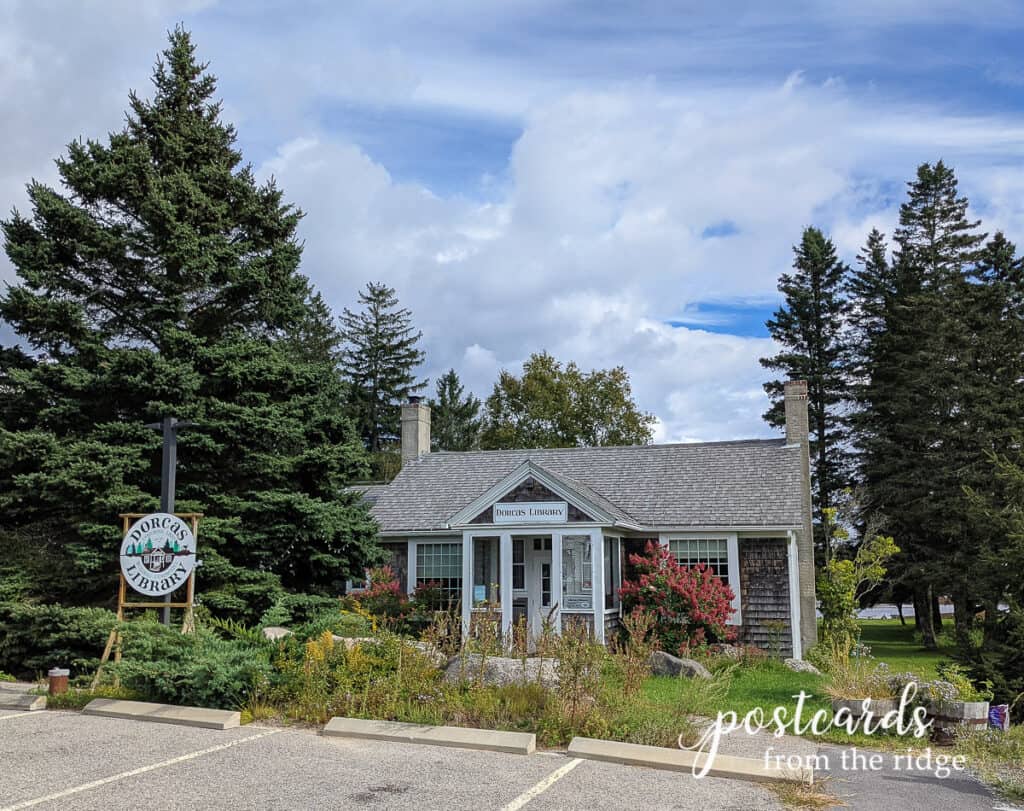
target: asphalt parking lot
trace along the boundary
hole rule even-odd
[[[425,746],[325,738],[313,732],[251,725],[225,732],[85,716],[76,713],[44,711],[27,714],[0,711],[0,811],[19,809],[228,809],[548,809],[765,809],[782,807],[767,788],[751,784],[579,760],[555,752],[521,756]]]
[[[313,731],[254,725],[223,731],[86,716],[71,712],[39,711],[28,713],[0,711],[0,811],[28,808],[113,811],[119,809],[477,809],[546,811],[621,809],[733,809],[748,811],[783,808],[777,794],[761,785],[589,761],[550,751],[524,756],[397,743],[325,738]],[[931,811],[939,809],[1012,811],[1013,806],[1001,802],[967,773],[947,779],[889,771],[817,773],[827,791],[848,808],[878,811]],[[731,753],[756,758],[775,741],[743,738],[730,742]],[[789,738],[784,748],[802,755],[828,753],[835,765],[840,750],[816,747],[812,742]]]

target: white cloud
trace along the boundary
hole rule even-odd
[[[1024,240],[1024,173],[1015,168],[1024,149],[1024,118],[1015,114],[956,116],[937,103],[909,110],[867,94],[830,68],[828,80],[790,54],[808,55],[796,40],[760,41],[763,25],[778,26],[751,7],[743,29],[728,37],[701,37],[696,15],[670,15],[672,36],[650,36],[645,15],[630,15],[619,40],[576,41],[563,31],[531,40],[529,27],[548,14],[548,2],[497,4],[485,24],[463,0],[428,4],[395,4],[387,19],[376,10],[351,9],[344,30],[315,14],[280,16],[268,27],[263,6],[236,6],[230,14],[197,16],[197,41],[212,65],[247,152],[303,210],[304,267],[336,310],[356,304],[356,291],[371,279],[393,284],[423,330],[431,378],[453,365],[473,390],[486,396],[500,367],[516,369],[530,353],[544,349],[587,368],[625,365],[641,406],[658,415],[658,440],[722,439],[769,434],[760,417],[766,406],[758,358],[774,351],[770,341],[666,325],[706,301],[770,301],[802,228],[812,222],[830,231],[849,260],[874,224],[891,233],[902,187],[918,162],[944,157],[957,167],[965,189],[991,223]],[[9,137],[0,161],[0,205],[23,204],[22,185],[30,175],[53,181],[52,159],[72,136],[98,137],[119,126],[129,86],[148,94],[148,68],[165,32],[187,5],[123,3],[115,7],[70,6],[59,14],[26,5],[0,7],[0,113]],[[439,193],[423,184],[400,180],[323,112],[329,107],[340,120],[348,102],[424,114],[457,110],[521,127],[505,167],[487,167],[487,201]],[[700,70],[770,54],[776,61],[763,76],[721,79]],[[875,23],[918,19],[932,4],[871,0]],[[806,10],[840,28],[863,12],[843,2],[826,12]],[[573,10],[575,24],[600,32],[611,22],[597,7]],[[732,235],[705,240],[705,228],[730,222]],[[962,13],[962,6],[943,1],[944,13]],[[674,78],[653,80],[661,65]]]
[[[851,260],[872,225],[891,231],[897,205],[879,184],[908,176],[918,159],[933,159],[937,143],[947,148],[963,139],[948,136],[959,128],[971,132],[968,164],[990,145],[1006,150],[1020,122],[979,119],[959,121],[933,114],[941,133],[920,116],[901,139],[895,137],[903,119],[877,107],[875,126],[858,126],[867,112],[840,82],[816,85],[791,78],[775,87],[705,94],[670,93],[653,82],[619,85],[597,92],[575,92],[531,109],[510,157],[507,188],[495,202],[481,204],[462,198],[440,198],[416,184],[399,183],[358,149],[323,134],[285,147],[263,170],[273,170],[288,195],[310,213],[301,228],[307,244],[305,268],[338,306],[353,303],[356,289],[372,278],[393,284],[425,333],[431,377],[454,365],[478,394],[486,395],[499,367],[517,369],[530,353],[544,349],[587,368],[625,365],[642,407],[658,415],[657,435],[662,440],[720,439],[770,434],[760,417],[766,407],[758,358],[774,352],[771,341],[668,326],[665,322],[705,300],[770,300],[802,227],[813,222],[833,231],[843,253]],[[1009,207],[1024,179],[965,172]],[[727,238],[701,239],[703,229],[727,219],[738,231]]]

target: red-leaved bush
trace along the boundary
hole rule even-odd
[[[358,600],[361,606],[371,614],[381,619],[401,617],[407,610],[408,599],[392,568],[387,566],[372,569],[368,572],[369,586],[365,590],[358,594]]]
[[[643,555],[631,555],[629,560],[636,573],[636,579],[624,582],[620,593],[626,612],[640,607],[655,616],[655,631],[663,651],[685,655],[714,642],[735,640],[735,631],[725,624],[733,612],[731,604],[735,593],[704,564],[688,567],[681,565],[666,547],[655,542],[648,542]]]

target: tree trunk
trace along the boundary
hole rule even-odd
[[[897,602],[896,605],[901,626],[905,626],[906,622],[903,610],[903,602]]]
[[[919,632],[923,632],[923,616],[924,612],[922,607],[924,603],[921,593],[916,588],[912,593],[912,598],[914,610],[915,629]]]
[[[920,618],[920,630],[922,634],[924,647],[930,650],[936,650],[938,646],[935,637],[934,617],[933,610],[935,600],[932,586],[928,585],[920,601],[921,605]]]
[[[943,627],[943,621],[939,597],[933,594],[931,601],[932,615],[934,629],[937,631],[941,631]]]
[[[957,644],[961,649],[965,649],[969,646],[970,634],[974,624],[973,604],[968,597],[965,590],[959,589],[953,594],[954,610],[954,627]]]

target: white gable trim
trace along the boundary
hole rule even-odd
[[[468,526],[475,517],[499,500],[506,493],[522,484],[527,478],[533,478],[549,490],[555,493],[593,518],[596,524],[615,524],[615,518],[583,496],[565,482],[544,470],[530,460],[527,460],[447,520],[450,527]]]

